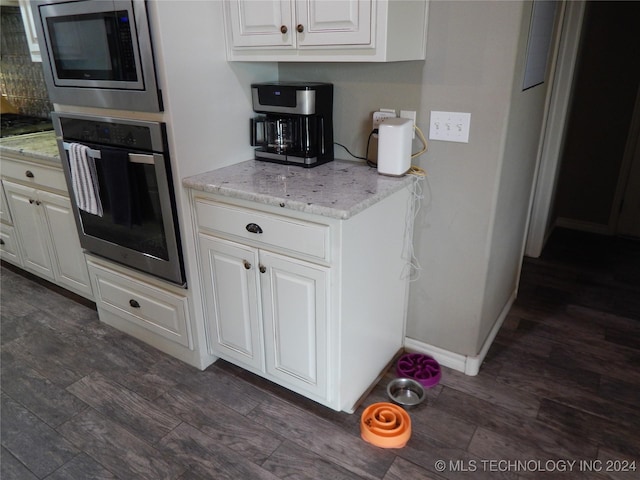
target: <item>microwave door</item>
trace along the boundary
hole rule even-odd
[[[32,9],[43,61],[43,72],[50,100],[55,104],[74,105],[135,111],[154,112],[163,112],[162,94],[157,81],[149,22],[145,0],[77,1],[49,0],[32,0]]]
[[[44,24],[44,32],[54,83],[58,86],[72,86],[133,89],[142,90],[144,87],[135,18],[130,2],[74,2],[70,3],[41,6]],[[106,5],[114,8],[105,9]]]

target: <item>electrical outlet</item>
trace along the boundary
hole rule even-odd
[[[430,124],[429,139],[463,143],[469,143],[470,120],[471,114],[469,113],[432,111],[430,118]]]
[[[381,109],[373,113],[372,125],[372,129],[374,130],[379,128],[380,123],[382,123],[385,119],[390,118],[395,118],[396,114],[395,110],[389,109]],[[377,138],[377,134],[374,134],[374,138]]]
[[[415,111],[411,111],[401,110],[400,113],[400,118],[406,118],[412,120],[413,124],[415,128],[416,122],[416,113]],[[412,138],[415,138],[415,129],[414,127],[412,130]]]

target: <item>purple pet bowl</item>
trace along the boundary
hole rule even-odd
[[[425,354],[413,353],[408,353],[401,356],[398,360],[396,366],[396,372],[399,377],[405,377],[413,379],[417,381],[426,388],[433,387],[439,383],[441,376],[441,371],[439,363],[433,358]]]

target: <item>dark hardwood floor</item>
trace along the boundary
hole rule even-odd
[[[220,360],[202,373],[98,322],[96,311],[3,267],[1,281],[1,479],[91,479],[382,479],[386,480],[500,478],[511,479],[605,479],[640,478],[640,242],[557,230],[541,259],[525,259],[519,296],[476,378],[443,367],[442,383],[428,391],[427,403],[411,411],[412,435],[406,447],[396,450],[377,449],[360,439],[359,423],[362,406],[353,416],[331,411]],[[364,402],[363,407],[385,399],[387,375]],[[637,468],[635,472],[620,472],[625,467]]]

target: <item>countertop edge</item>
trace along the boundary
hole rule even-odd
[[[398,181],[393,184],[387,185],[383,191],[371,194],[362,200],[353,204],[347,209],[328,206],[315,203],[309,203],[299,200],[268,193],[262,193],[225,186],[223,181],[218,184],[201,180],[202,174],[182,178],[182,185],[188,189],[254,202],[260,204],[278,207],[308,214],[313,214],[341,220],[346,220],[390,196],[411,184],[412,180],[411,176],[395,177]]]
[[[61,161],[58,150],[55,132],[51,131],[47,131],[1,138],[0,141],[0,152],[8,157],[12,157],[16,159],[30,161],[36,161],[45,165],[57,167],[61,167]],[[43,142],[46,144],[46,150],[54,149],[55,154],[42,153],[43,148],[41,146]]]

